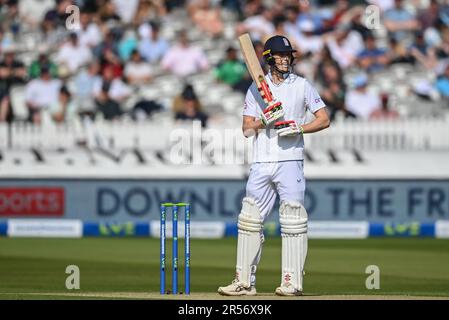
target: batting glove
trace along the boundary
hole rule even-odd
[[[304,132],[303,128],[299,125],[298,125],[296,121],[292,120],[287,120],[289,121],[281,121],[274,123],[274,127],[277,131],[278,136],[283,137],[290,136],[294,136],[300,134],[304,134]]]
[[[284,111],[281,102],[275,102],[266,108],[263,112],[260,118],[265,127],[269,125],[274,122],[280,118],[284,116]]]

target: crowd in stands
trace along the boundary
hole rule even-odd
[[[47,110],[55,122],[69,121],[75,117],[102,118],[106,120],[118,119],[125,114],[123,104],[142,86],[151,87],[159,76],[171,73],[184,85],[169,107],[163,106],[157,101],[139,99],[130,111],[133,119],[143,119],[152,113],[171,108],[174,119],[181,121],[197,119],[206,127],[209,118],[208,109],[188,79],[195,74],[212,73],[218,83],[224,84],[243,95],[252,82],[244,64],[240,59],[236,42],[228,41],[220,62],[214,65],[210,62],[206,51],[189,39],[190,25],[176,32],[174,38],[165,38],[161,33],[176,10],[184,10],[193,27],[205,37],[216,43],[226,41],[224,11],[232,13],[234,38],[245,32],[249,32],[263,67],[267,70],[262,58],[263,42],[275,33],[287,36],[297,50],[295,71],[317,85],[333,120],[338,113],[344,117],[364,119],[394,119],[400,117],[386,93],[374,93],[367,89],[371,80],[394,64],[407,64],[435,75],[435,79],[421,95],[430,95],[429,91],[436,91],[442,100],[449,99],[449,0],[372,0],[368,1],[284,0],[273,1],[251,0],[246,1],[230,0],[0,0],[0,122],[16,120],[10,91],[15,87],[23,86],[29,122],[40,123],[42,110]],[[384,37],[377,31],[375,23],[368,25],[365,19],[368,5],[375,5],[380,11],[378,24],[387,30]],[[80,9],[79,23],[73,28],[74,17],[70,5]],[[32,61],[21,60],[27,50],[33,55]],[[349,72],[355,74],[350,84],[344,78]],[[27,41],[33,44],[23,50]]]

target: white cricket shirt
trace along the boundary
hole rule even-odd
[[[313,88],[307,80],[296,75],[292,74],[280,84],[276,85],[272,82],[270,72],[265,78],[276,100],[282,102],[285,114],[285,116],[277,121],[295,120],[300,125],[305,124],[307,110],[313,113],[326,106],[325,105],[315,88]],[[261,130],[253,139],[253,162],[275,162],[280,161],[303,160],[304,141],[302,135],[298,135],[291,137],[278,137],[277,133],[272,124],[268,128]],[[260,95],[254,82],[247,91],[244,107],[243,115],[259,118],[263,111],[267,106]]]

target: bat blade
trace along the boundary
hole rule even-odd
[[[274,99],[270,89],[267,83],[262,69],[259,61],[255,52],[253,44],[248,33],[245,33],[238,38],[242,53],[248,70],[252,78],[255,82],[258,89],[262,97],[267,104],[270,104]]]

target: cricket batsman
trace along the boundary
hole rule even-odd
[[[264,46],[263,56],[269,67],[269,71],[265,78],[275,98],[282,103],[280,108],[268,109],[254,82],[247,92],[244,105],[242,130],[246,137],[254,136],[253,159],[246,188],[246,195],[242,202],[242,208],[238,218],[238,235],[236,273],[235,278],[230,285],[218,288],[219,294],[230,296],[256,295],[256,269],[261,257],[262,245],[264,241],[263,228],[264,221],[271,212],[278,193],[280,198],[279,220],[281,228],[282,246],[282,267],[281,282],[275,293],[281,296],[293,296],[302,295],[304,267],[307,254],[307,228],[308,216],[304,206],[305,183],[304,172],[304,142],[303,135],[316,132],[329,127],[330,122],[324,103],[314,87],[305,79],[292,73],[292,69],[295,51],[286,37],[277,35],[268,39]],[[305,123],[307,109],[315,115],[313,122]]]

